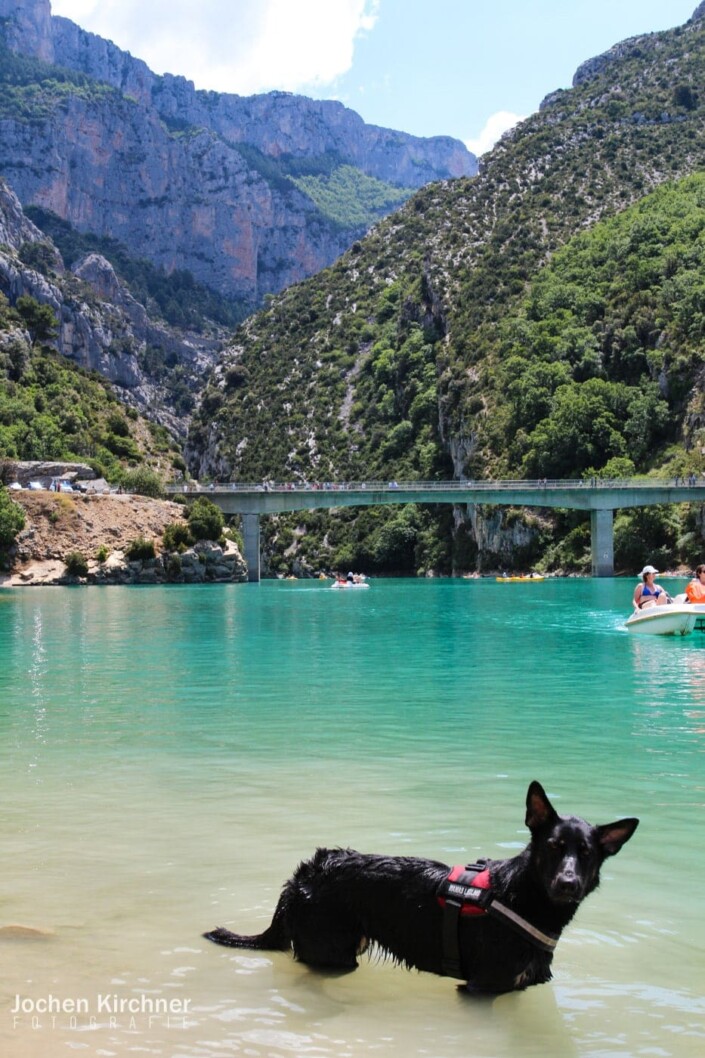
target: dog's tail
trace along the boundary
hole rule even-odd
[[[234,933],[222,927],[218,927],[211,931],[203,934],[204,938],[225,946],[239,948],[260,950],[285,951],[290,948],[291,940],[286,925],[284,916],[278,906],[270,925],[263,933],[255,935],[242,935]]]

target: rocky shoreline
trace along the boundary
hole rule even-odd
[[[246,565],[237,546],[231,540],[223,544],[203,540],[179,552],[163,550],[162,540],[165,527],[176,522],[185,522],[184,505],[135,495],[88,496],[55,494],[46,491],[18,493],[12,497],[25,511],[26,526],[18,535],[9,572],[0,575],[0,587],[14,587],[87,584],[96,585],[227,583],[246,581]],[[155,557],[134,560],[128,557],[130,545],[137,539],[154,543]],[[86,575],[71,574],[66,567],[67,556],[78,553],[86,559]]]

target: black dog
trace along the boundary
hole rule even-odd
[[[633,817],[596,827],[575,816],[558,816],[538,781],[531,783],[527,795],[526,824],[532,833],[530,843],[518,856],[505,860],[488,860],[468,868],[450,868],[442,863],[413,857],[387,857],[340,849],[318,849],[310,860],[302,862],[284,886],[270,926],[261,934],[243,937],[220,927],[203,936],[220,944],[239,948],[290,951],[299,961],[324,970],[354,970],[359,956],[371,944],[401,965],[465,980],[471,988],[500,994],[550,980],[553,951],[563,929],[573,917],[581,901],[598,886],[600,869],[605,857],[616,854],[634,832],[639,822]]]

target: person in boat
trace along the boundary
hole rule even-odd
[[[655,583],[654,578],[658,571],[651,565],[646,565],[639,575],[640,581],[634,592],[633,601],[635,609],[641,609],[657,605],[663,605],[671,602],[670,596],[661,586]]]
[[[701,564],[696,567],[694,577],[689,583],[686,588],[686,595],[689,602],[696,604],[705,604],[705,564]]]

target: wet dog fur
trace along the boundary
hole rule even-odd
[[[350,971],[356,969],[358,956],[371,945],[401,965],[443,975],[442,909],[437,898],[451,867],[439,862],[415,857],[364,854],[348,849],[317,849],[312,858],[302,862],[284,886],[271,923],[263,933],[247,936],[219,927],[203,936],[221,945],[244,949],[292,951],[297,960],[324,971]],[[635,831],[639,819],[628,818],[597,827],[578,817],[558,815],[539,782],[533,781],[527,792],[525,821],[532,837],[526,848],[512,859],[486,861],[494,896],[542,932],[559,936],[586,896],[598,887],[603,860],[617,853]],[[472,990],[501,993],[549,981],[553,955],[492,916],[460,916],[458,937],[463,976]]]

